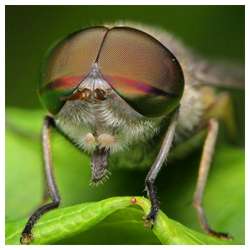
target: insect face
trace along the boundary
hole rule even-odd
[[[167,115],[177,107],[183,92],[184,80],[181,68],[177,60],[171,52],[158,41],[151,36],[141,31],[127,27],[116,27],[109,29],[105,27],[92,27],[75,33],[59,43],[51,52],[45,65],[39,93],[42,101],[49,111],[54,115],[57,126],[75,143],[83,149],[92,152],[96,146],[106,147],[111,152],[121,150],[139,140],[145,140],[154,135],[157,130],[157,125],[162,118]]]
[[[67,97],[66,101],[59,113],[55,115],[55,120],[57,125],[60,129],[62,131],[81,148],[92,153],[97,147],[104,148],[112,153],[123,149],[129,145],[139,140],[144,140],[154,135],[157,127],[156,124],[161,119],[152,119],[143,116],[132,108],[112,88],[103,77],[97,64],[95,63],[92,67],[90,72],[86,78],[81,82],[71,95]]]

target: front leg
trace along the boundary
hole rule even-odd
[[[33,238],[32,233],[32,229],[37,221],[42,215],[51,210],[58,207],[60,203],[60,198],[55,181],[52,169],[51,151],[50,146],[50,130],[54,125],[54,121],[52,117],[46,116],[44,120],[43,128],[42,133],[43,151],[44,161],[44,167],[46,180],[49,192],[49,195],[52,201],[50,203],[43,205],[36,210],[30,217],[27,222],[24,229],[23,230],[21,235],[20,242],[22,244],[29,244],[32,240]]]
[[[178,111],[173,115],[173,116],[170,122],[170,124],[164,137],[164,139],[162,145],[158,154],[155,161],[149,171],[146,178],[145,183],[148,196],[151,202],[151,209],[149,213],[146,218],[145,225],[151,224],[151,228],[155,220],[157,213],[159,209],[159,202],[157,198],[156,192],[155,181],[162,166],[164,162],[167,158],[169,152],[174,139],[175,131],[177,123]]]

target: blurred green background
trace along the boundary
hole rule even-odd
[[[49,47],[60,38],[82,27],[100,23],[121,20],[131,20],[159,26],[171,32],[184,41],[188,46],[210,58],[219,58],[242,62],[244,61],[244,6],[6,6],[6,102],[7,106],[16,106],[28,108],[39,108],[40,106],[36,93],[36,87],[38,83],[40,66],[44,55]]]
[[[26,216],[37,207],[42,198],[42,172],[41,147],[39,137],[43,114],[40,104],[36,92],[36,87],[38,83],[40,66],[47,49],[58,39],[85,26],[120,20],[130,20],[161,27],[173,33],[189,46],[199,53],[209,58],[216,59],[225,59],[230,61],[244,63],[244,24],[245,14],[244,6],[6,6],[6,104],[8,108],[7,117],[11,125],[21,130],[17,131],[7,127],[6,139],[6,220],[16,220]],[[143,195],[144,180],[148,170],[130,170],[126,169],[112,170],[110,181],[95,189],[89,187],[90,170],[88,157],[77,150],[60,135],[53,135],[53,159],[55,166],[55,174],[61,195],[63,207],[83,202],[94,201],[109,197],[121,195]],[[216,156],[209,178],[209,182],[206,191],[205,204],[210,222],[216,229],[228,232],[234,235],[237,243],[244,243],[244,152],[242,147],[236,148],[226,142],[217,145]],[[191,205],[201,150],[201,148],[186,159],[170,163],[167,168],[163,169],[157,181],[158,193],[163,211],[171,218],[175,219],[189,227],[200,230],[194,210]],[[87,232],[62,241],[57,244],[160,244],[152,234],[144,229],[141,221],[142,213],[136,216],[130,213],[132,219],[140,222],[132,225],[125,220],[122,211]],[[244,144],[244,92],[234,90],[235,103],[240,145]],[[20,131],[27,135],[31,131],[31,137],[23,136]],[[115,225],[108,222],[121,221]],[[109,238],[105,235],[109,232]]]

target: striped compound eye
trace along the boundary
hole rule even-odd
[[[148,34],[139,30],[127,27],[115,27],[110,29],[103,27],[93,27],[75,33],[58,44],[49,56],[42,79],[42,85],[40,89],[41,98],[45,105],[51,113],[57,113],[63,105],[62,97],[71,94],[89,73],[94,62],[100,69],[103,77],[113,89],[134,109],[142,115],[150,117],[158,117],[167,114],[176,108],[182,95],[184,84],[184,77],[180,66],[177,60],[172,53],[157,40]]]

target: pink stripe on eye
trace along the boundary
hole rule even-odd
[[[59,78],[55,80],[47,85],[47,88],[52,89],[56,89],[60,90],[67,89],[71,89],[77,87],[84,78],[83,76],[67,76],[65,77]]]
[[[134,80],[119,76],[113,76],[105,75],[104,78],[114,89],[118,89],[121,88],[125,91],[127,91],[134,94],[138,94],[143,95],[144,93],[148,93],[156,95],[165,96],[171,96],[175,97],[176,95],[169,93],[155,87],[151,86],[148,84],[143,82],[139,82],[135,80]]]

